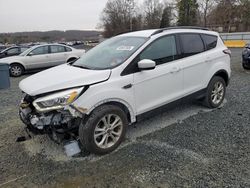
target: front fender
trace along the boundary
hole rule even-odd
[[[121,79],[113,79],[113,81],[107,81],[93,85],[92,85],[72,104],[76,107],[79,107],[85,109],[85,114],[89,114],[97,107],[106,103],[114,102],[119,103],[126,107],[129,113],[131,118],[131,122],[135,122],[136,116],[134,93],[133,87],[128,89],[124,89],[122,86],[128,85],[131,81],[129,77],[128,79],[125,78]]]

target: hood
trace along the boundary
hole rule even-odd
[[[5,63],[9,64],[14,62],[17,61],[17,62],[21,60],[20,59],[24,58],[21,56],[12,56],[10,57],[6,57],[1,59],[0,62],[1,63]]]
[[[67,64],[64,64],[41,72],[31,76],[23,80],[19,83],[19,88],[24,92],[31,96],[35,96],[41,94],[55,91],[59,90],[88,85],[104,81],[108,79],[111,73],[111,70],[91,70],[83,69],[71,66]]]

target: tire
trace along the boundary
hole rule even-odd
[[[127,117],[124,111],[120,108],[116,106],[110,105],[103,105],[94,110],[85,122],[82,123],[79,128],[79,135],[81,143],[86,150],[92,153],[101,155],[110,153],[116,149],[120,144],[123,140],[125,136],[128,123]],[[112,130],[112,123],[115,126]],[[106,126],[105,124],[106,121]]]
[[[22,75],[24,71],[24,69],[22,65],[18,64],[11,64],[10,67],[10,76],[14,77],[18,77]]]
[[[242,67],[246,70],[250,70],[250,67],[247,67],[243,62]]]
[[[211,108],[215,108],[219,107],[222,103],[225,97],[226,89],[226,85],[225,81],[222,77],[216,76],[214,77],[213,77],[209,83],[208,87],[207,88],[206,94],[204,102],[207,107]]]

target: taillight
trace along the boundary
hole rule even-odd
[[[231,51],[229,49],[225,49],[224,51],[223,49],[223,52],[231,57]]]

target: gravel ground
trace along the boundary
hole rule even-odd
[[[190,102],[152,118],[139,123],[134,127],[129,128],[126,140],[118,150],[108,155],[98,156],[93,155],[77,158],[68,158],[64,153],[61,145],[57,145],[44,136],[40,136],[22,143],[14,142],[17,137],[24,134],[22,124],[17,114],[18,104],[22,95],[18,88],[18,82],[25,77],[11,79],[12,88],[0,91],[0,165],[0,187],[144,187],[244,187],[250,187],[250,86],[250,72],[241,68],[240,57],[241,49],[233,49],[232,64],[233,74],[226,98],[227,100],[221,109],[209,110],[196,103]]]

